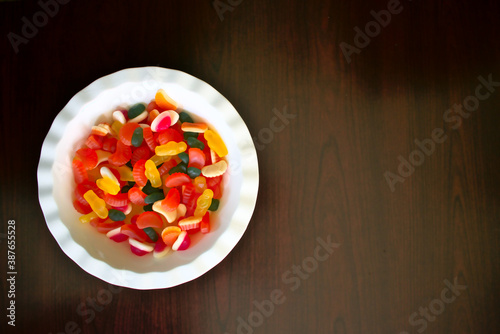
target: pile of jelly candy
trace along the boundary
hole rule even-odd
[[[131,106],[128,110],[120,109],[113,112],[113,122],[93,126],[83,148],[77,150],[72,164],[76,186],[74,193],[74,208],[81,214],[80,221],[89,224],[115,242],[129,242],[132,253],[142,256],[152,252],[156,259],[165,256],[170,250],[179,251],[187,249],[191,242],[189,235],[198,232],[205,234],[210,232],[210,212],[217,211],[222,193],[222,178],[228,167],[225,156],[229,153],[221,137],[206,124],[194,122],[188,113],[178,110],[178,104],[161,89],[156,94],[155,99],[148,104],[140,103]]]

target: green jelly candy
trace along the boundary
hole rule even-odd
[[[128,191],[133,187],[129,185],[125,185],[121,190],[121,193],[128,193]]]
[[[184,112],[180,112],[179,115],[179,119],[182,123],[186,122],[193,123],[195,122],[193,120],[188,113]]]
[[[184,134],[183,135],[185,140],[189,140],[187,139],[192,137],[195,138],[199,137],[198,136],[198,133],[192,132],[184,132]]]
[[[158,240],[158,236],[154,229],[151,227],[147,227],[143,229],[143,230],[153,242],[156,242]]]
[[[217,199],[212,199],[212,201],[210,207],[207,209],[210,211],[216,211],[218,209],[219,205],[219,200]]]
[[[194,137],[189,137],[185,140],[187,140],[187,144],[192,148],[198,148],[201,150],[203,150],[205,146],[201,141]]]
[[[125,220],[126,216],[123,212],[115,209],[110,209],[108,213],[108,216],[111,220],[116,221],[121,221]]]
[[[155,192],[160,192],[163,190],[160,188],[156,188],[152,187],[152,186],[149,180],[148,180],[147,184],[142,188],[142,190],[145,194],[149,195]]]
[[[193,179],[197,177],[201,174],[201,170],[197,168],[193,167],[188,167],[187,169],[187,173],[189,176],[189,177]]]
[[[143,209],[146,213],[146,211],[153,211],[153,204],[148,204],[144,206],[143,205]]]
[[[140,126],[134,130],[131,140],[131,144],[135,147],[140,147],[143,141],[143,130]]]
[[[187,163],[186,165],[183,161],[176,166],[170,169],[169,173],[170,175],[174,173],[186,173],[187,171]]]
[[[152,204],[159,200],[163,200],[165,197],[163,193],[164,192],[153,192],[153,193],[147,196],[146,196],[144,200],[146,204]]]
[[[188,164],[189,160],[189,155],[185,152],[181,152],[183,153],[179,153],[178,156],[182,161],[183,162],[186,164]]]
[[[146,108],[145,104],[141,103],[138,103],[131,107],[128,111],[128,118],[131,119],[132,119],[140,115]]]

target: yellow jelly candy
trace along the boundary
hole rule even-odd
[[[97,180],[96,179],[96,184],[100,189],[109,194],[114,195],[118,194],[120,191],[120,185],[116,183],[111,179],[106,176],[102,178]]]
[[[94,212],[96,213],[99,218],[103,219],[107,218],[108,214],[108,210],[107,210],[105,201],[97,196],[94,192],[93,190],[88,190],[84,195],[85,200],[88,202]]]
[[[156,166],[158,166],[163,163],[171,159],[171,156],[167,155],[164,156],[154,155],[149,160],[153,161]]]
[[[208,146],[215,151],[219,157],[223,157],[227,155],[228,151],[226,146],[222,139],[218,134],[211,130],[207,130],[204,132],[204,136],[207,141]]]
[[[113,167],[119,172],[120,176],[120,180],[123,181],[130,181],[135,182],[135,180],[133,176],[133,172],[129,167],[125,166],[121,166],[119,167]]]
[[[160,174],[157,169],[155,163],[151,160],[147,160],[145,164],[145,175],[151,183],[152,187],[159,188],[162,184]]]
[[[81,223],[88,223],[93,219],[97,218],[98,217],[96,213],[93,211],[88,214],[81,216],[79,219]]]
[[[161,156],[173,156],[185,151],[187,148],[187,144],[184,142],[180,142],[178,143],[174,141],[171,141],[167,143],[168,144],[157,146],[155,150],[156,155]]]
[[[214,195],[212,190],[210,189],[206,189],[198,199],[197,201],[197,205],[194,214],[194,216],[198,217],[202,217],[207,211],[211,204],[213,196]]]

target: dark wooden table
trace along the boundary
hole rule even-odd
[[[500,141],[500,5],[498,1],[276,1],[94,1],[42,0],[46,7],[34,1],[0,2],[1,38],[1,237],[2,333],[304,333],[369,334],[434,333],[499,333]],[[103,302],[101,290],[111,289],[106,283],[86,273],[62,252],[46,225],[38,203],[36,172],[42,142],[55,116],[73,95],[96,79],[120,69],[151,65],[182,70],[210,83],[233,103],[255,138],[259,157],[260,188],[256,210],[244,236],[227,258],[201,278],[174,288],[154,291],[114,290],[111,301]],[[7,229],[9,219],[16,222],[15,328],[8,325]]]

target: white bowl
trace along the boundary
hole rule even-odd
[[[243,235],[250,221],[256,202],[259,180],[256,150],[246,125],[233,106],[218,92],[208,84],[192,76],[180,71],[156,67],[142,67],[122,70],[97,80],[75,95],[56,117],[43,144],[38,169],[39,200],[49,229],[64,252],[83,269],[92,275],[112,284],[137,289],[154,289],[172,287],[197,278],[215,266],[227,256]],[[127,242],[115,243],[89,225],[80,223],[72,204],[74,184],[71,162],[75,151],[81,147],[96,121],[111,120],[111,114],[119,105],[126,106],[139,102],[150,102],[161,87],[183,108],[200,121],[205,121],[220,134],[228,148],[227,160],[230,166],[224,177],[224,190],[219,209],[212,216],[212,231],[205,235],[198,233],[192,237],[192,245],[185,251],[173,252],[161,259],[156,259],[151,255],[139,257],[131,253]]]

